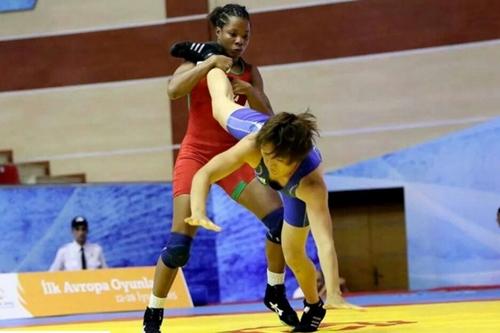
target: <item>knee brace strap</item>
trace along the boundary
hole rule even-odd
[[[188,261],[190,255],[190,251],[191,245],[193,238],[187,235],[179,233],[172,232],[167,242],[166,247],[162,249],[161,256],[162,260],[165,265],[170,268],[174,268],[183,267]]]
[[[282,206],[261,219],[264,224],[268,229],[266,236],[270,241],[277,244],[281,244],[281,232],[283,224],[284,214],[284,210]]]

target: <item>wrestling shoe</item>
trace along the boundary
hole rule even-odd
[[[147,307],[144,314],[143,325],[143,333],[161,333],[160,328],[162,323],[163,317],[163,309],[155,309]]]
[[[304,311],[301,318],[300,323],[291,332],[316,332],[321,322],[326,315],[326,311],[323,307],[324,303],[321,299],[318,303],[314,304],[308,304],[304,299]]]
[[[299,320],[296,312],[290,305],[286,297],[285,288],[284,284],[274,285],[276,286],[271,286],[267,284],[264,300],[266,307],[278,314],[280,321],[289,326],[295,327],[299,324]]]
[[[215,42],[201,43],[186,41],[184,42],[179,42],[172,45],[170,49],[170,53],[173,57],[182,58],[190,62],[195,63],[202,61],[213,55],[221,55],[225,54],[224,48],[219,44]]]

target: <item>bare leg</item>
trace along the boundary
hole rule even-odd
[[[252,212],[260,219],[261,219],[282,206],[282,202],[277,193],[268,187],[261,184],[258,180],[255,179],[249,183],[237,201]],[[282,274],[285,270],[285,262],[283,252],[281,245],[272,242],[266,239],[266,255],[269,271]]]
[[[234,102],[234,95],[231,84],[225,73],[220,68],[213,68],[207,75],[207,82],[212,101],[212,108],[213,116],[226,131],[227,129],[227,120],[233,112],[244,107]]]
[[[178,269],[173,269],[166,266],[163,262],[161,258],[159,258],[156,265],[155,269],[153,287],[152,291],[153,295],[159,298],[166,298],[176,276]]]
[[[159,333],[163,318],[163,309],[166,298],[179,268],[170,268],[165,265],[161,257],[157,261],[154,277],[152,292],[148,306],[145,310],[143,320],[143,332],[148,333]],[[177,233],[194,237],[197,228],[184,223],[184,219],[190,215],[190,195],[181,195],[174,198],[174,213],[171,231]]]
[[[286,297],[286,289],[284,283],[285,261],[281,245],[266,239],[266,257],[268,265],[268,271],[267,275],[268,279],[264,299],[264,304],[271,310],[277,313],[280,321],[290,326],[295,327],[300,323],[296,312],[290,305]],[[264,220],[269,215],[282,219],[282,215],[275,216],[275,212],[282,207],[282,202],[277,192],[274,191],[268,187],[261,184],[257,179],[253,179],[247,186],[240,196],[238,202],[254,213],[259,219]],[[274,228],[275,233],[277,228]]]
[[[266,257],[269,271],[280,274],[285,272],[285,261],[281,245],[270,241],[270,240],[266,239]]]
[[[184,222],[184,219],[190,215],[190,195],[181,195],[174,198],[174,213],[171,232],[175,232],[180,233],[194,237],[197,227],[190,226]],[[161,258],[159,258],[156,266],[153,285],[153,295],[160,298],[166,298],[177,273],[178,269],[173,269],[166,266],[163,262]]]
[[[309,227],[295,227],[287,223],[284,223],[282,233],[282,245],[285,258],[287,264],[293,272],[304,294],[306,301],[310,304],[316,304],[319,300],[316,279],[316,270],[314,264],[307,255],[305,248],[307,237],[309,233]]]

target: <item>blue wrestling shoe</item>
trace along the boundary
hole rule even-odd
[[[147,307],[144,314],[143,323],[143,333],[161,333],[160,328],[162,323],[163,317],[163,309],[155,309]]]
[[[173,57],[182,58],[190,62],[195,63],[202,61],[213,55],[224,55],[225,51],[223,47],[219,44],[215,42],[201,43],[187,41],[183,42],[174,43],[170,49],[170,53]]]
[[[295,327],[299,324],[299,320],[296,312],[291,306],[288,301],[286,297],[285,287],[283,284],[272,286],[267,284],[264,300],[265,306],[278,314],[280,321],[289,326]]]

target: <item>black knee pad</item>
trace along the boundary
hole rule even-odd
[[[190,255],[190,250],[192,241],[192,237],[183,234],[172,232],[167,242],[166,247],[162,249],[161,256],[162,260],[165,265],[170,268],[174,268],[183,267],[188,262]]]
[[[283,207],[280,207],[263,218],[262,221],[266,226],[268,228],[268,232],[266,234],[267,239],[274,243],[281,244],[281,233],[283,225],[284,211]]]

